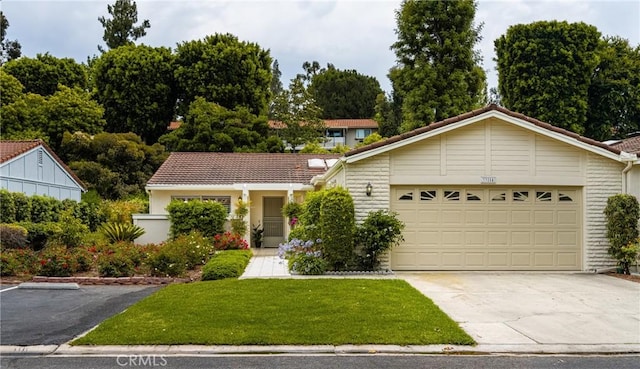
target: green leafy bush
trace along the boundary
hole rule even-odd
[[[288,220],[289,224],[294,230],[296,226],[300,221],[300,217],[303,211],[303,205],[294,201],[290,201],[284,205],[282,209],[282,213]]]
[[[326,191],[321,203],[320,215],[319,219],[320,237],[322,244],[323,254],[328,263],[330,268],[337,271],[346,269],[348,264],[353,259],[354,243],[355,219],[355,212],[353,200],[346,189],[340,187],[336,187]]]
[[[202,269],[202,280],[216,280],[228,278],[237,278],[242,275],[252,256],[252,252],[249,250],[227,250],[216,253]]]
[[[5,251],[0,254],[0,276],[13,276],[17,275],[20,267],[21,266],[14,253],[9,251]]]
[[[618,260],[618,266],[622,269],[624,274],[630,274],[629,266],[635,260],[637,253],[637,247],[635,253],[633,246],[637,240],[639,235],[638,224],[640,217],[640,206],[635,196],[627,194],[620,194],[609,197],[604,212],[607,222],[607,234],[610,244],[608,251],[611,256]]]
[[[71,254],[75,262],[73,263],[75,267],[75,272],[85,272],[89,271],[93,267],[94,259],[94,254],[85,247],[77,247],[71,250]]]
[[[52,197],[35,195],[31,197],[31,221],[35,223],[50,222],[57,222],[59,218],[59,215],[63,208],[62,202]]]
[[[118,223],[132,223],[132,214],[139,213],[147,213],[149,205],[148,200],[140,198],[132,198],[126,200],[106,201],[106,214],[109,222]]]
[[[99,225],[107,221],[107,215],[105,207],[99,202],[93,202],[83,201],[78,203],[74,211],[74,215],[82,221],[82,223],[88,226],[91,232],[95,232]]]
[[[150,274],[154,276],[165,277],[178,277],[184,275],[186,271],[187,259],[185,255],[178,252],[174,249],[168,249],[164,246],[155,254],[149,257],[148,262]]]
[[[0,224],[0,250],[20,248],[25,248],[28,246],[27,235],[27,230],[23,227],[13,224]]]
[[[249,203],[242,200],[239,198],[235,204],[234,215],[230,222],[231,226],[232,232],[233,233],[243,238],[249,228],[245,219],[249,212]]]
[[[99,227],[99,231],[111,242],[133,242],[137,238],[141,236],[145,233],[144,229],[136,225],[129,223],[118,223],[111,222],[103,224]]]
[[[211,237],[224,231],[224,225],[227,218],[227,209],[221,204],[215,201],[209,201],[205,202],[197,200],[185,202],[175,200],[171,202],[167,207],[171,224],[170,228],[172,236],[175,237],[180,234],[186,234],[194,230],[200,231],[205,237]]]
[[[297,230],[300,229],[296,235],[298,239],[310,239],[314,240],[322,237],[319,224],[322,202],[328,190],[323,190],[321,191],[316,191],[307,193],[303,206],[303,210],[299,219],[299,226],[293,230]]]
[[[221,234],[216,234],[213,238],[213,245],[216,250],[228,250],[245,249],[249,249],[248,243],[240,236],[236,234],[229,232],[225,232]]]
[[[167,242],[162,248],[169,250],[173,253],[184,255],[186,259],[186,269],[192,269],[198,265],[204,265],[213,255],[215,251],[212,241],[204,236],[198,231],[193,231],[186,235],[180,235],[173,240]]]
[[[380,264],[379,257],[385,252],[403,241],[402,231],[405,225],[398,219],[396,213],[390,213],[384,210],[380,210],[375,212],[370,212],[361,225],[357,227],[355,241],[360,250],[361,254],[359,261],[360,266],[365,270],[374,270],[378,269]]]
[[[27,229],[27,239],[30,248],[37,251],[45,247],[50,242],[48,241],[57,239],[62,232],[62,229],[58,223],[54,222],[35,223],[31,222],[23,222],[18,224],[26,229]]]
[[[134,275],[135,269],[133,261],[129,258],[127,254],[122,252],[113,252],[111,253],[104,253],[99,256],[97,262],[99,275],[102,277],[128,277]]]
[[[84,235],[89,232],[89,228],[81,222],[82,221],[72,215],[72,209],[68,209],[63,211],[59,217],[59,222],[58,222],[61,232],[57,236],[55,240],[60,244],[69,247],[78,247],[82,242]]]
[[[14,199],[11,193],[4,189],[0,189],[0,223],[12,223],[16,221],[16,207]]]
[[[13,198],[16,210],[15,217],[15,221],[18,222],[26,221],[30,221],[32,216],[31,205],[31,199],[23,193],[16,192],[11,194]]]
[[[55,247],[48,247],[43,250],[40,255],[40,265],[39,274],[44,276],[55,277],[68,277],[74,272],[75,268],[74,263],[75,261],[73,257],[66,247],[53,246]]]
[[[38,256],[32,249],[13,249],[7,250],[0,253],[0,276],[8,276],[31,275],[36,273],[39,267]]]
[[[294,239],[286,243],[279,245],[278,256],[282,259],[288,259],[288,270],[293,273],[305,275],[320,275],[325,273],[328,266],[326,260],[322,257],[321,244],[321,240],[311,240],[303,241],[299,239]]]

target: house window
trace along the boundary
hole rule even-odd
[[[216,201],[223,205],[227,210],[229,214],[231,211],[231,196],[171,196],[172,201],[176,200],[185,202],[197,200],[204,201],[204,202],[211,201]]]
[[[436,190],[430,190],[428,191],[421,191],[420,194],[420,200],[423,201],[431,201],[436,199],[437,194]]]
[[[372,129],[356,129],[356,137],[354,137],[358,140],[362,140],[368,136],[372,134]]]
[[[337,137],[343,137],[343,131],[341,130],[337,130],[329,129],[331,130],[327,130],[326,137],[334,138]]]

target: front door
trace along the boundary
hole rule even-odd
[[[264,227],[263,240],[264,247],[278,247],[279,244],[284,242],[284,218],[282,214],[282,209],[284,202],[284,197],[263,197],[263,223]]]

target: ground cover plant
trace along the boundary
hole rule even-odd
[[[379,344],[417,345],[436,344],[475,344],[473,340],[429,299],[402,280],[328,279],[285,280],[273,279],[223,280],[170,285],[104,322],[85,336],[74,341],[72,345],[194,344],[221,345],[267,345],[290,344],[302,345]]]

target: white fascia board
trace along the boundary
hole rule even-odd
[[[624,161],[622,155],[618,155],[605,149],[575,139],[569,136],[540,127],[532,123],[511,116],[495,110],[492,110],[476,116],[430,131],[387,145],[358,154],[346,158],[346,162],[350,163],[365,159],[378,154],[399,148],[416,142],[464,127],[489,118],[496,118],[506,122],[528,130],[588,151],[617,161]]]
[[[331,167],[323,174],[315,176],[312,180],[311,183],[315,185],[316,184],[321,181],[325,180],[341,169],[343,166],[345,161],[346,161],[345,157],[340,157],[336,163]]]
[[[313,189],[313,186],[309,184],[295,183],[235,183],[237,184],[213,185],[204,185],[170,184],[160,184],[148,185],[144,188],[148,191],[157,190],[197,190],[218,191],[231,190],[235,191],[250,190],[273,190],[271,191],[306,190]]]

